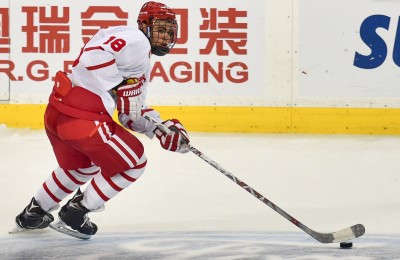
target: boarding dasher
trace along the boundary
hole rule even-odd
[[[59,165],[42,185],[26,207],[16,218],[17,228],[21,231],[27,229],[42,229],[47,227],[53,222],[51,226],[61,232],[81,238],[88,239],[97,232],[98,228],[87,216],[88,212],[101,210],[104,204],[130,185],[143,174],[147,161],[142,143],[133,135],[127,129],[144,134],[150,138],[157,137],[165,150],[182,153],[188,152],[189,137],[183,125],[176,119],[165,120],[162,124],[174,131],[161,131],[143,116],[149,116],[161,121],[159,113],[146,105],[146,91],[150,76],[150,61],[151,55],[163,56],[169,53],[176,43],[178,26],[174,12],[164,4],[156,2],[147,2],[142,6],[138,18],[138,28],[119,26],[99,30],[83,48],[74,63],[70,75],[60,71],[55,75],[55,82],[44,117],[45,129]],[[75,195],[58,211],[59,221],[54,221],[51,211],[57,209],[62,200],[75,191]],[[116,107],[121,126],[111,118]],[[85,190],[81,192],[80,186],[88,182]]]

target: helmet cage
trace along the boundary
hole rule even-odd
[[[159,56],[162,56],[170,52],[176,43],[177,39],[178,27],[176,19],[175,14],[170,8],[163,4],[155,2],[148,2],[144,4],[139,14],[137,22],[139,27],[145,34],[149,40],[151,45],[152,53]],[[165,37],[166,33],[169,37]]]

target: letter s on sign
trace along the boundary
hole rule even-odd
[[[354,62],[354,66],[364,69],[373,69],[378,67],[383,64],[386,58],[387,54],[387,46],[384,40],[377,34],[376,30],[379,28],[383,28],[388,30],[390,22],[390,17],[383,15],[373,15],[368,17],[362,22],[360,30],[360,36],[364,43],[371,49],[371,53],[368,55],[364,55],[357,52],[355,53]]]

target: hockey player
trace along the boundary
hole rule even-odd
[[[48,227],[54,218],[50,212],[58,207],[59,203],[69,195],[76,191],[75,195],[61,208],[58,214],[61,223],[69,230],[83,234],[88,238],[97,232],[97,226],[89,220],[87,213],[99,209],[108,201],[130,185],[143,174],[147,162],[142,143],[126,129],[144,134],[151,138],[155,135],[163,148],[170,151],[184,153],[188,151],[189,138],[182,124],[176,119],[165,120],[162,124],[173,130],[167,134],[159,129],[151,122],[143,117],[147,115],[160,120],[159,113],[146,105],[146,91],[150,76],[150,55],[164,56],[170,52],[177,40],[177,24],[174,12],[164,4],[156,2],[147,2],[142,6],[138,18],[138,28],[120,26],[100,29],[82,49],[74,63],[70,74],[56,72],[55,82],[44,117],[45,129],[58,163],[57,167],[39,189],[30,202],[16,218],[17,225],[24,229],[40,229]],[[111,118],[116,106],[121,126]],[[80,186],[88,182],[85,190],[81,193]]]

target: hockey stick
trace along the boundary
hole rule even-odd
[[[189,150],[196,155],[230,179],[242,188],[251,194],[262,202],[268,206],[309,235],[318,241],[322,243],[338,243],[348,241],[356,238],[362,236],[365,232],[365,227],[361,224],[357,224],[347,228],[335,232],[329,233],[320,233],[313,230],[308,227],[296,219],[272,202],[263,196],[258,192],[249,186],[244,182],[236,177],[231,173],[222,167],[217,163],[200,151],[193,146],[189,144],[188,145]],[[158,121],[151,117],[145,116],[146,119],[154,123],[158,128],[168,134],[171,130]]]

